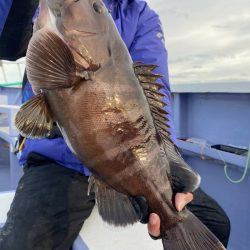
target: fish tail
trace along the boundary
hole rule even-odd
[[[162,241],[164,250],[222,250],[226,250],[222,244],[206,226],[197,218],[190,212],[186,210],[187,214],[183,221],[177,224],[176,226],[166,230],[163,230]]]

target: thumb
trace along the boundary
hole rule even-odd
[[[193,200],[193,194],[191,193],[177,193],[175,196],[175,206],[177,211],[180,212],[187,204]]]

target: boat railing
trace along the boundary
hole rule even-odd
[[[19,105],[2,105],[4,104],[0,105],[0,138],[7,142],[9,144],[9,148],[10,176],[10,187],[11,189],[15,189],[20,178],[22,174],[22,168],[20,168],[17,157],[15,146],[18,139],[18,134],[19,134],[15,126],[14,121],[15,116],[19,109]]]
[[[7,86],[13,85],[15,84],[19,84],[22,80],[25,68],[25,62],[24,58],[22,58],[18,60],[13,62],[11,61],[0,60],[0,86],[6,85]]]

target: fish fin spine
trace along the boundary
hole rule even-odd
[[[171,136],[169,128],[169,120],[167,116],[168,112],[163,108],[167,106],[167,105],[163,100],[165,96],[165,94],[159,91],[165,87],[161,84],[156,82],[156,80],[162,77],[160,74],[156,74],[152,72],[157,66],[158,65],[147,65],[140,62],[135,62],[133,65],[135,74],[144,91],[145,95],[147,99],[156,128],[156,129],[160,136],[163,134],[169,138],[170,141],[171,139],[170,135]]]
[[[182,158],[177,147],[172,140],[168,115],[170,114],[166,111],[167,103],[163,101],[165,96],[164,92],[159,91],[164,88],[164,85],[156,82],[157,79],[161,78],[161,75],[151,72],[158,66],[154,65],[145,65],[140,62],[136,62],[133,66],[134,66],[134,71],[143,89],[149,105],[156,129],[157,139],[162,148],[162,152],[164,151],[166,156],[169,163],[170,169],[166,166],[166,170],[170,172],[170,176],[172,176],[172,183],[173,191],[180,192],[192,192],[199,186],[200,182],[200,176],[192,170],[185,162]],[[164,154],[161,155],[164,157]]]

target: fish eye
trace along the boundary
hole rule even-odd
[[[104,12],[105,10],[105,9],[102,3],[100,2],[94,2],[93,5],[93,7],[95,11],[96,12],[100,14]]]

